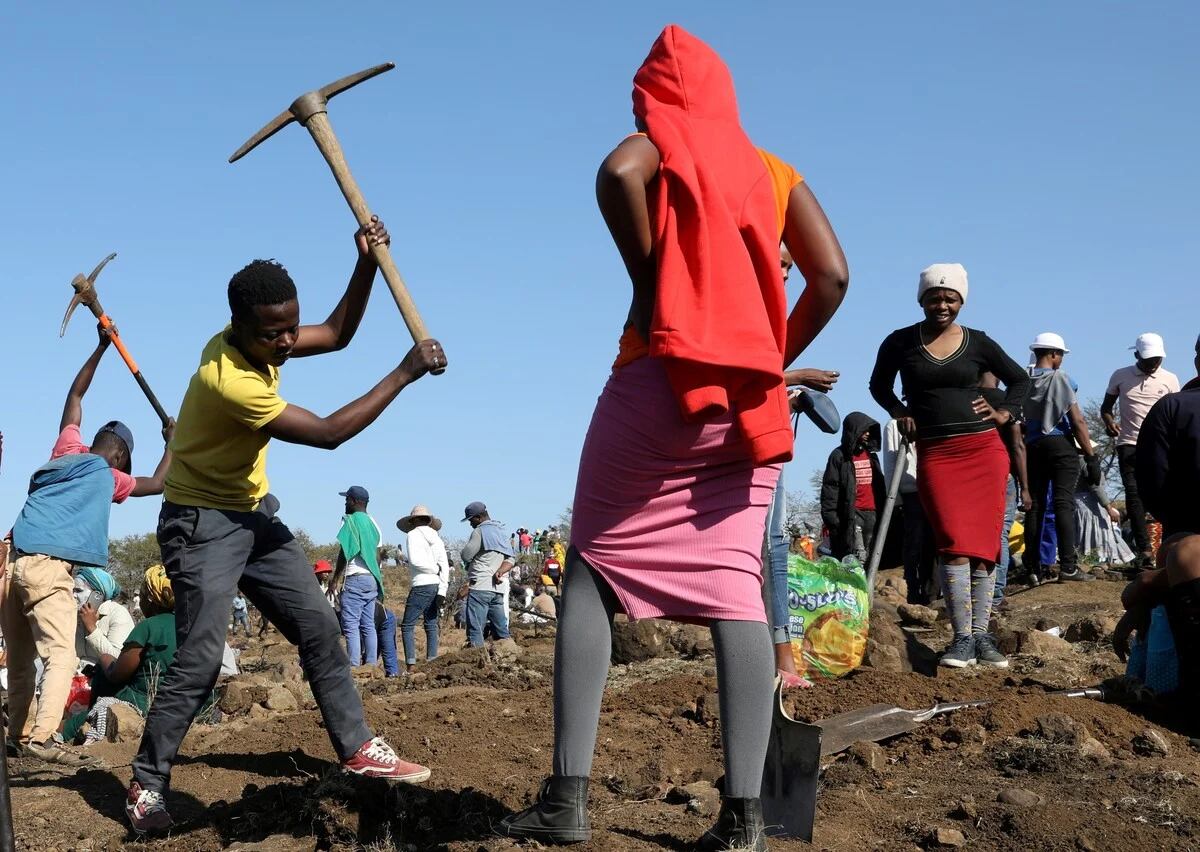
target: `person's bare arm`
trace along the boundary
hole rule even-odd
[[[505,575],[512,571],[515,566],[514,561],[510,558],[506,558],[497,571],[493,574],[493,583],[497,584],[501,583]]]
[[[172,457],[169,447],[175,427],[175,418],[169,418],[167,426],[163,428],[162,433],[164,441],[164,451],[154,473],[151,477],[135,477],[135,486],[129,495],[135,497],[151,496],[163,493],[166,475],[171,463]]]
[[[1072,404],[1068,411],[1068,417],[1077,440],[1085,456],[1090,458],[1096,454],[1085,419],[1077,402]]]
[[[141,661],[144,649],[140,646],[131,646],[123,649],[119,657],[115,658],[106,654],[101,655],[99,662],[111,684],[119,686],[130,683]]]
[[[444,352],[435,340],[429,339],[415,345],[396,368],[366,394],[324,418],[299,406],[290,404],[262,430],[270,437],[292,443],[332,450],[357,435],[373,422],[404,388],[434,368],[444,368],[447,364]]]
[[[106,330],[97,325],[99,340],[97,346],[89,356],[75,378],[68,392],[59,426],[59,432],[71,425],[78,426],[82,423],[82,400],[90,386],[99,363],[111,340]]]
[[[1101,404],[1101,417],[1104,423],[1107,434],[1111,437],[1117,437],[1119,434],[1119,429],[1114,414],[1114,407],[1119,399],[1117,394],[1106,393]]]
[[[805,182],[792,189],[788,201],[783,240],[805,282],[805,288],[789,315],[783,367],[788,367],[812,342],[833,316],[845,297],[849,281],[848,266],[840,244],[824,212]]]
[[[1017,482],[1021,509],[1026,512],[1032,504],[1032,496],[1029,486],[1027,467],[1027,450],[1020,423],[1012,421],[1004,429],[1009,434],[1010,448],[1010,469]]]
[[[369,245],[390,245],[390,238],[384,224],[374,215],[370,225],[355,232],[355,240],[358,251],[358,258],[345,292],[323,324],[303,325],[299,328],[295,345],[292,351],[292,357],[305,357],[343,349],[350,343],[358,328],[368,302],[376,272],[378,268],[369,251]]]
[[[627,138],[608,155],[599,168],[596,181],[596,191],[598,206],[629,274],[635,292],[628,321],[648,341],[656,292],[656,268],[653,255],[652,234],[647,189],[658,172],[660,157],[658,150],[648,138],[639,135]]]
[[[790,387],[799,385],[826,393],[830,391],[840,376],[840,372],[810,368],[800,368],[792,370],[785,371],[784,376],[785,384]]]

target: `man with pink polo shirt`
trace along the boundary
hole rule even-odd
[[[1138,490],[1135,458],[1138,435],[1145,417],[1157,401],[1168,394],[1180,391],[1178,376],[1161,367],[1166,354],[1162,337],[1154,332],[1138,335],[1134,347],[1136,364],[1116,370],[1111,378],[1101,408],[1101,413],[1108,435],[1116,439],[1119,469],[1125,490],[1126,505],[1138,555],[1137,566],[1144,569],[1154,568],[1154,563],[1145,512]],[[1114,416],[1114,404],[1119,403],[1120,424]]]

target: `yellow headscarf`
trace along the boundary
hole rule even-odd
[[[154,565],[147,569],[144,576],[145,586],[151,601],[160,609],[164,611],[174,611],[175,601],[172,587],[164,567],[160,565]]]

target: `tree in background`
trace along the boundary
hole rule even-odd
[[[318,561],[324,559],[335,565],[340,548],[336,541],[330,543],[318,545],[305,530],[298,528],[293,530],[293,535],[304,551],[308,562],[313,565]]]
[[[1124,490],[1117,461],[1116,440],[1107,434],[1104,423],[1100,415],[1100,401],[1091,400],[1082,406],[1082,412],[1098,459],[1099,459],[1106,489],[1110,498],[1114,500],[1124,500]]]
[[[559,522],[557,526],[557,531],[559,539],[566,547],[570,547],[570,536],[572,523],[573,511],[572,506],[567,506],[559,516]]]
[[[146,569],[154,565],[161,564],[161,554],[155,532],[137,535],[129,535],[109,542],[109,562],[108,569],[120,585],[125,593],[132,597],[140,587]]]

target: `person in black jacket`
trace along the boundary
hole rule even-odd
[[[871,551],[877,524],[877,512],[883,508],[886,492],[878,456],[881,443],[881,429],[879,423],[864,413],[856,411],[845,416],[841,443],[829,456],[823,478],[820,498],[822,521],[828,529],[832,554],[837,559],[856,554],[863,561]],[[861,528],[861,551],[857,540]]]
[[[1200,696],[1200,503],[1195,496],[1200,492],[1200,377],[1196,377],[1177,392],[1165,396],[1152,407],[1141,426],[1136,445],[1136,481],[1145,506],[1163,525],[1163,544],[1157,555],[1158,569],[1143,571],[1125,590],[1121,599],[1127,610],[1113,635],[1113,646],[1122,660],[1128,652],[1128,635],[1135,631],[1144,637],[1148,629],[1151,609],[1160,604],[1165,606],[1179,662],[1180,696],[1192,705]],[[1195,366],[1200,374],[1200,339],[1197,340]]]

